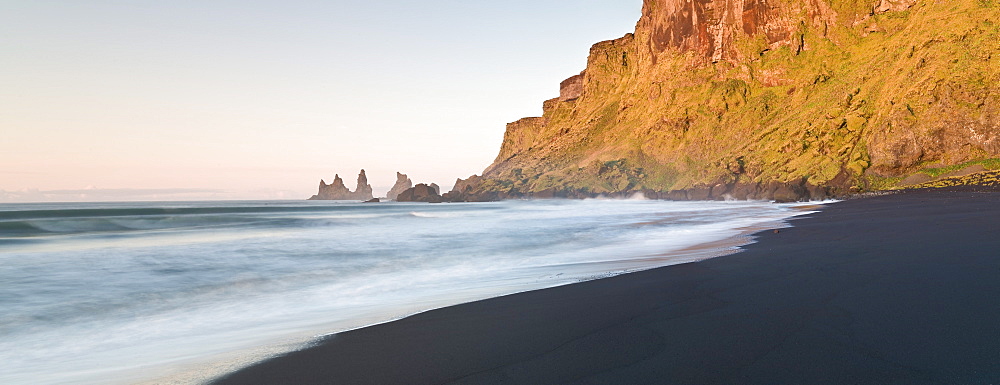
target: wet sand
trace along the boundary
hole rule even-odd
[[[947,191],[914,191],[829,204],[819,213],[791,221],[794,227],[757,234],[758,242],[733,255],[486,300],[429,311],[396,321],[333,335],[313,347],[259,363],[216,381],[220,384],[294,384],[579,383],[738,384],[1000,384],[1000,192],[980,192],[967,188]]]

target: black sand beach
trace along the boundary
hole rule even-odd
[[[1000,384],[1000,193],[965,190],[915,191],[830,204],[820,213],[792,221],[795,227],[758,234],[758,242],[731,256],[502,297],[430,311],[398,321],[334,335],[317,346],[260,363],[218,380],[217,384],[289,384],[580,383],[609,384]]]

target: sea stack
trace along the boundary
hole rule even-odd
[[[328,185],[321,179],[319,186],[318,193],[309,198],[309,200],[356,200],[367,201],[373,199],[372,191],[372,187],[368,184],[366,175],[363,168],[358,175],[356,191],[352,192],[345,185],[339,174],[335,175],[333,183]]]
[[[439,187],[435,184],[427,184],[421,183],[402,192],[397,196],[396,200],[400,202],[420,202],[439,203],[445,201],[439,193]]]
[[[373,199],[373,189],[368,183],[365,171],[364,169],[361,169],[357,181],[357,185],[354,194],[356,199],[367,201]]]
[[[407,175],[397,172],[397,180],[391,189],[386,193],[386,197],[391,200],[396,200],[397,196],[404,191],[412,187],[412,182]]]

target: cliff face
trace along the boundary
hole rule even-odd
[[[543,117],[528,118],[509,124],[498,156],[476,187],[480,192],[511,196],[573,192],[589,194],[630,191],[675,192],[712,198],[725,196],[771,198],[784,189],[805,198],[898,185],[908,175],[971,162],[995,166],[1000,148],[1000,3],[993,0],[646,0],[634,33],[592,46],[585,71],[561,83],[559,97],[543,102]]]
[[[669,50],[691,51],[714,62],[725,59],[742,60],[741,53],[737,46],[742,38],[760,36],[760,40],[769,47],[791,44],[796,28],[795,24],[789,17],[790,9],[783,4],[761,0],[734,0],[720,1],[706,0],[684,1],[659,1],[644,1],[643,15],[635,29],[655,63],[657,55]],[[813,4],[805,3],[809,12],[818,13]]]

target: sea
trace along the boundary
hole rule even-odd
[[[368,203],[332,201],[242,201],[0,204],[0,384],[199,384],[254,362],[310,345],[325,335],[389,321],[431,309],[488,298],[715,257],[739,258],[737,247],[752,241],[746,235],[759,229],[785,227],[787,218],[812,212],[816,206],[762,202],[670,202],[637,198],[624,200],[518,200],[484,203]]]

